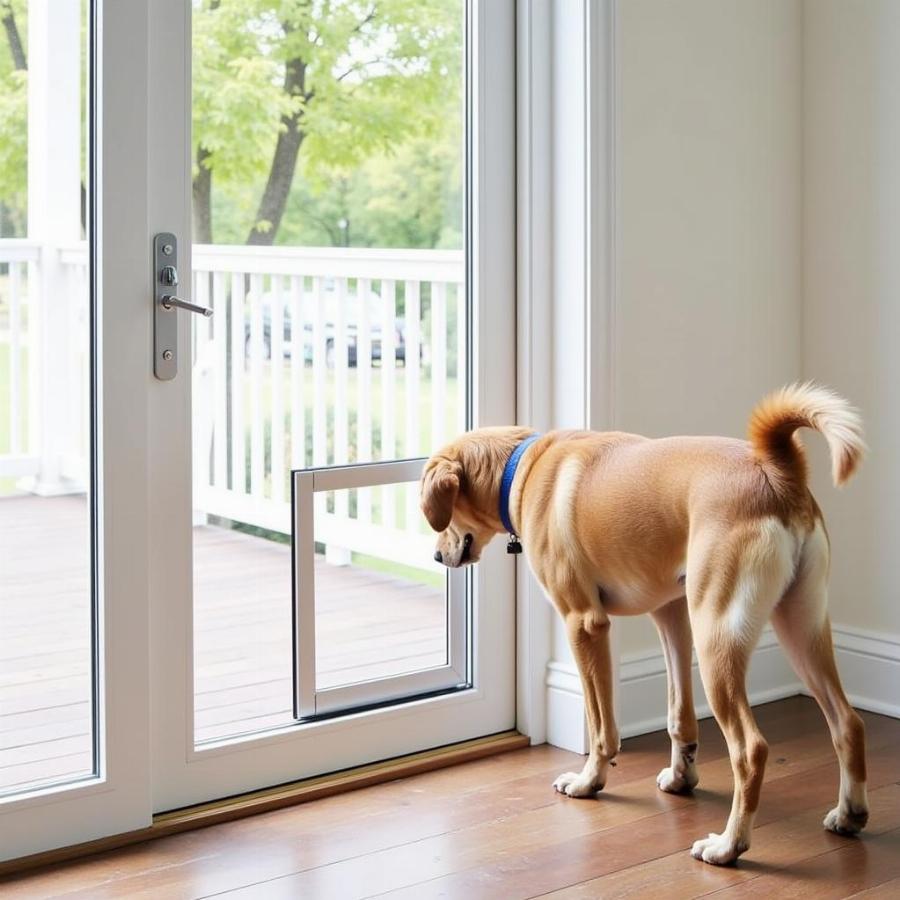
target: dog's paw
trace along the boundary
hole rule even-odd
[[[558,792],[574,798],[585,798],[592,797],[603,788],[603,784],[580,773],[567,772],[559,776],[553,784],[554,789]]]
[[[710,833],[708,838],[695,841],[691,850],[691,854],[694,858],[713,865],[729,865],[734,864],[738,857],[747,849],[746,845],[742,846],[723,835]]]
[[[823,825],[825,829],[841,836],[852,836],[857,834],[867,825],[868,815],[868,810],[864,808],[858,810],[846,809],[839,806],[833,809],[828,813],[823,821]]]
[[[678,794],[690,792],[697,785],[699,778],[695,772],[689,771],[682,773],[676,773],[672,767],[668,767],[661,770],[657,777],[657,785],[659,789],[665,792]]]

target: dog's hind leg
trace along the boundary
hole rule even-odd
[[[724,831],[696,841],[691,852],[695,858],[717,865],[730,864],[749,848],[753,821],[759,802],[768,749],[751,710],[746,691],[746,676],[750,657],[766,620],[793,576],[795,539],[778,521],[769,519],[739,525],[723,536],[712,531],[693,540],[689,549],[687,581],[689,610],[703,683],[709,703],[726,739],[734,777],[734,791],[731,811]]]
[[[865,730],[861,717],[850,705],[843,691],[834,657],[830,625],[827,614],[828,544],[820,523],[805,542],[796,580],[774,611],[772,621],[777,635],[799,677],[805,682],[824,713],[840,764],[840,790],[838,806],[829,812],[823,823],[826,829],[842,835],[857,834],[865,825],[868,818],[866,787]]]
[[[582,611],[573,610],[572,596],[568,596],[564,602],[569,608],[564,617],[570,643],[581,677],[590,738],[589,755],[581,773],[567,772],[557,778],[553,785],[558,791],[572,797],[591,797],[605,786],[609,762],[618,754],[620,740],[614,714],[610,633],[610,622],[604,611],[598,607],[596,599],[586,596],[583,603],[576,604]]]
[[[670,766],[661,770],[657,778],[658,787],[665,792],[678,793],[689,791],[699,782],[695,763],[698,745],[698,728],[692,693],[691,664],[692,636],[686,598],[682,597],[650,613],[659,633],[665,659],[668,679],[668,709],[667,724],[672,746]]]

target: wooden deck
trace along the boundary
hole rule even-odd
[[[88,532],[85,500],[75,497],[42,498],[20,497],[0,499],[0,792],[90,773],[91,768]],[[195,717],[198,742],[274,727],[292,722],[291,580],[290,547],[222,528],[207,526],[195,528]],[[317,557],[317,682],[320,688],[435,666],[446,661],[446,612],[443,591],[353,566],[333,567]]]

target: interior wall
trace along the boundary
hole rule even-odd
[[[830,485],[823,447],[812,447],[815,491],[825,513],[832,541],[831,613],[834,623],[900,636],[900,558],[896,551],[900,544],[900,394],[900,355],[896,349],[900,328],[900,112],[897,93],[900,82],[900,2],[882,0],[848,3],[838,0],[807,0],[804,5],[803,92],[805,146],[804,235],[803,373],[833,386],[862,409],[871,451],[858,476],[840,493]]]
[[[656,436],[681,433],[743,435],[750,409],[767,391],[800,376],[802,253],[801,208],[801,1],[793,0],[627,0],[617,3],[616,62],[617,96],[616,193],[615,428]],[[616,621],[624,657],[660,649],[655,631],[648,617]]]

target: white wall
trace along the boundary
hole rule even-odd
[[[873,452],[861,474],[840,494],[830,484],[823,440],[809,435],[816,493],[825,510],[835,546],[831,605],[838,661],[850,700],[864,708],[900,715],[900,560],[900,376],[900,103],[900,0],[610,0],[615,9],[614,288],[604,341],[592,338],[587,359],[569,351],[584,324],[583,301],[595,312],[607,299],[584,278],[595,249],[578,236],[590,196],[588,223],[600,221],[610,191],[585,182],[585,130],[577,117],[586,104],[581,26],[588,1],[521,0],[552,21],[551,129],[552,199],[546,198],[554,244],[547,278],[554,334],[548,424],[580,427],[586,391],[610,395],[606,415],[588,415],[586,424],[649,434],[704,433],[743,435],[751,407],[770,389],[803,376],[829,383],[863,407]],[[620,656],[619,715],[623,736],[665,726],[665,672],[657,638],[649,619],[616,620]],[[552,628],[547,684],[547,738],[554,744],[583,750],[584,728],[579,683],[558,622]],[[750,677],[751,698],[758,702],[803,691],[769,632],[755,654]],[[605,73],[600,66],[589,86],[596,91]]]
[[[622,0],[617,4],[616,63],[617,85],[617,273],[614,418],[616,428],[656,436],[681,433],[715,433],[742,436],[751,407],[765,393],[800,374],[801,246],[801,4],[797,0]],[[648,618],[618,621],[623,655],[659,651],[658,638]]]
[[[832,385],[862,408],[871,452],[859,475],[840,493],[830,487],[820,447],[816,455],[815,491],[825,511],[832,539],[833,557],[830,608],[835,624],[869,630],[884,636],[900,635],[900,437],[900,96],[900,3],[890,0],[848,3],[841,0],[816,0],[804,4],[804,231],[803,373]],[[900,703],[899,682],[894,691]]]

